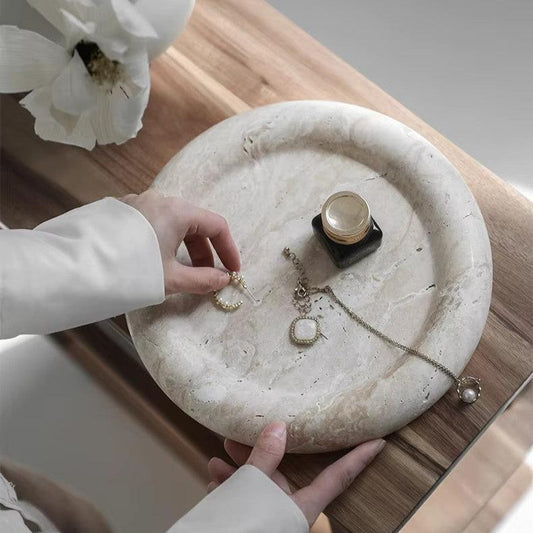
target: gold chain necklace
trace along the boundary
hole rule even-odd
[[[308,278],[301,262],[287,246],[283,251],[287,259],[291,260],[298,274],[297,284],[293,293],[293,304],[300,315],[292,321],[289,331],[290,339],[297,344],[313,344],[321,336],[320,325],[317,318],[309,315],[312,309],[311,294],[324,293],[339,306],[356,322],[370,332],[390,345],[412,355],[419,357],[447,376],[453,381],[459,399],[466,403],[473,403],[480,397],[481,391],[480,379],[470,376],[459,377],[443,364],[420,351],[394,340],[369,324],[338,298],[329,285],[322,287],[310,287]]]

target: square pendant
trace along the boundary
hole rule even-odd
[[[316,318],[308,316],[301,316],[292,321],[289,332],[292,341],[297,344],[312,344],[319,338],[320,334],[319,322]]]

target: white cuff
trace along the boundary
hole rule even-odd
[[[107,198],[75,209],[41,224],[33,230],[0,230],[0,338],[12,337],[22,333],[44,334],[66,329],[101,320],[163,301],[165,296],[163,267],[158,241],[152,226],[138,210],[114,198]]]
[[[167,533],[309,533],[309,527],[306,519],[302,512],[289,496],[261,471],[252,465],[245,465],[238,469],[230,478],[208,495],[169,529]]]

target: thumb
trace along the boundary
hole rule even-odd
[[[194,267],[184,265],[172,259],[164,266],[165,286],[166,295],[181,292],[201,294],[216,290],[220,290],[229,283],[230,277],[228,273],[211,267]]]
[[[286,426],[284,422],[273,422],[266,426],[260,434],[248,458],[246,464],[250,464],[256,467],[270,477],[276,470],[284,456],[287,436],[286,431]]]

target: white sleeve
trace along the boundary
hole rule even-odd
[[[0,338],[9,338],[23,333],[46,334],[109,318],[135,309],[163,301],[165,297],[163,267],[157,237],[150,223],[138,210],[114,198],[106,198],[73,210],[41,224],[32,230],[0,230]]]
[[[250,464],[239,468],[230,478],[209,494],[169,529],[167,533],[309,533],[309,528],[305,516],[291,498],[260,470]]]

